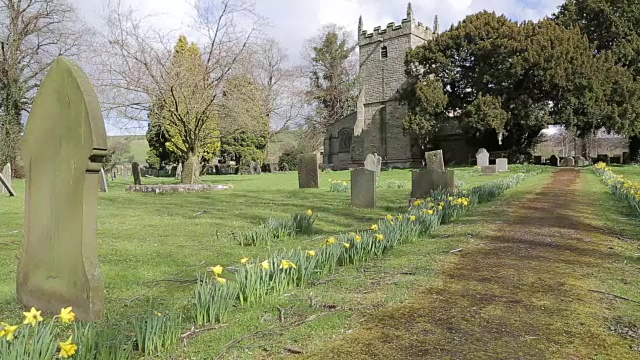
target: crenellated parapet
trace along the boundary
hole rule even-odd
[[[430,40],[433,36],[434,32],[422,23],[416,21],[413,17],[413,12],[409,3],[407,14],[407,18],[403,19],[399,25],[394,22],[388,23],[384,28],[380,26],[375,27],[371,33],[363,29],[362,18],[359,19],[359,23],[358,30],[359,30],[358,39],[359,47],[370,43],[382,41],[400,36],[412,34],[424,39],[425,40]]]

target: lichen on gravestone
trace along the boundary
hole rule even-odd
[[[69,59],[60,56],[54,62],[40,86],[31,109],[23,138],[22,153],[26,171],[25,218],[25,233],[17,276],[17,295],[20,302],[27,307],[33,306],[47,313],[58,313],[61,308],[71,306],[80,320],[91,320],[101,318],[104,310],[104,290],[97,255],[97,193],[99,174],[107,152],[107,140],[104,123],[95,90],[81,68]]]

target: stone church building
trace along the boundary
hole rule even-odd
[[[422,166],[423,152],[415,139],[403,135],[402,123],[407,111],[405,106],[400,104],[399,99],[400,92],[406,81],[404,60],[407,51],[428,41],[436,36],[438,29],[432,30],[415,20],[410,2],[407,8],[407,16],[400,24],[390,23],[385,28],[375,27],[371,33],[364,30],[361,17],[358,28],[360,91],[355,112],[327,126],[324,142],[323,162],[325,166],[338,170],[362,166],[367,153],[376,153],[383,158],[383,167],[405,168]],[[446,163],[467,163],[470,151],[465,144],[464,138],[455,126],[444,126],[436,139],[436,144],[442,149]]]

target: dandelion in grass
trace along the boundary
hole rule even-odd
[[[384,235],[383,234],[379,234],[379,233],[375,235],[376,240],[381,241],[384,239]]]
[[[62,358],[67,358],[71,357],[76,353],[77,349],[77,345],[72,342],[72,336],[70,336],[68,340],[64,342],[59,342],[60,350],[59,356]]]
[[[350,244],[348,243],[342,243],[342,244],[346,249],[350,248]]]
[[[312,209],[308,209],[306,213],[307,213],[308,216],[312,216],[313,214],[313,213]]]
[[[295,264],[292,262],[288,260],[283,259],[282,261],[281,259],[280,269],[297,268]]]
[[[75,320],[76,316],[76,314],[72,311],[72,307],[68,307],[66,308],[62,308],[60,313],[58,316],[63,324],[67,324],[71,323]]]
[[[265,270],[268,270],[270,268],[270,264],[268,260],[266,260],[260,263],[260,267]]]
[[[23,324],[30,324],[33,326],[35,326],[37,322],[43,321],[43,319],[41,315],[41,311],[35,310],[37,309],[33,306],[29,312],[23,312],[25,318],[23,322]]]
[[[18,326],[12,326],[6,323],[2,322],[1,324],[0,322],[0,339],[4,337],[5,337],[7,341],[10,341],[14,339],[16,330],[18,329]]]
[[[249,260],[249,258],[248,257],[244,257],[238,261],[242,264],[246,264]]]
[[[306,255],[310,256],[308,257],[312,257],[316,256],[316,251],[312,250],[308,250],[306,251]]]
[[[370,228],[372,229],[370,230],[377,231],[378,229],[378,225],[376,224],[372,224]]]
[[[225,278],[217,277],[216,276],[216,280],[219,284],[224,285],[228,282],[227,281]]]

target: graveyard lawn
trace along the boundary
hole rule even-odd
[[[125,187],[133,182],[132,178],[110,181],[108,193],[99,193],[98,226],[98,242],[100,264],[106,291],[106,321],[126,329],[135,316],[142,315],[149,309],[167,312],[183,309],[192,297],[195,275],[214,265],[233,266],[243,257],[264,258],[279,248],[315,247],[325,238],[336,233],[365,228],[371,223],[390,213],[406,212],[408,203],[411,176],[408,170],[382,171],[376,209],[351,209],[349,192],[329,192],[329,179],[349,181],[349,172],[326,172],[321,174],[320,189],[298,189],[297,172],[248,176],[207,176],[202,179],[207,184],[233,184],[234,189],[199,193],[153,194],[124,192]],[[0,321],[20,322],[22,310],[16,300],[15,286],[16,272],[24,231],[24,180],[13,180],[17,197],[0,196]],[[276,241],[269,246],[241,247],[234,239],[233,234],[256,227],[270,217],[284,218],[295,212],[303,212],[311,208],[318,214],[314,235]],[[243,310],[244,325],[227,326],[223,336],[216,332],[214,345],[211,338],[203,334],[202,338],[208,342],[206,348],[199,347],[199,336],[184,351],[205,354],[211,349],[221,349],[225,341],[249,331],[255,323],[259,323],[261,308]],[[457,179],[467,187],[512,175],[519,169],[514,165],[512,172],[489,177],[479,175],[477,170],[471,168],[457,169]],[[143,184],[173,184],[178,180],[166,178],[142,178]]]
[[[317,359],[596,359],[636,359],[640,357],[640,249],[638,241],[640,231],[633,210],[625,203],[614,198],[590,168],[580,170],[562,169],[549,176],[540,176],[509,192],[507,196],[434,233],[439,241],[424,243],[425,248],[407,246],[394,251],[392,256],[369,266],[343,273],[358,280],[337,280],[322,286],[332,289],[326,292],[310,288],[305,295],[316,298],[317,314],[327,314],[324,324],[319,320],[290,336],[275,340],[283,347],[293,346],[306,352],[302,358]],[[348,285],[354,281],[364,285],[354,292]],[[350,313],[340,319],[334,312]],[[464,249],[451,255],[448,251],[458,248]],[[398,290],[401,296],[389,295]]]
[[[640,182],[640,166],[634,165],[610,165],[609,167],[614,174],[623,176],[625,180],[629,180],[635,182]]]

